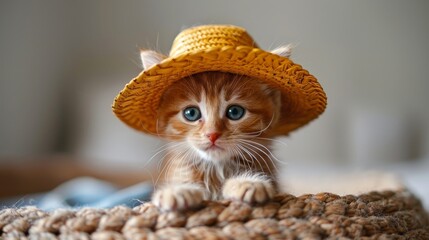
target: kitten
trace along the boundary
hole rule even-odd
[[[250,77],[230,73],[218,72],[204,72],[189,76],[174,83],[164,94],[161,100],[158,112],[157,134],[171,142],[167,144],[167,150],[160,175],[163,185],[158,186],[152,198],[153,203],[164,210],[180,210],[199,206],[203,200],[224,198],[252,203],[262,203],[272,198],[278,190],[276,179],[276,159],[271,152],[271,137],[275,134],[270,131],[277,124],[281,107],[281,93],[277,90],[258,80]],[[163,56],[153,51],[142,51],[141,56],[145,69],[162,60]],[[286,57],[290,56],[290,46],[277,48],[272,52]]]

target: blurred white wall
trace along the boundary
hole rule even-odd
[[[253,1],[245,0],[193,1],[189,0],[175,1],[82,1],[60,1],[48,0],[34,1],[8,0],[0,3],[0,156],[37,156],[63,152],[84,159],[92,159],[95,164],[134,168],[143,166],[161,143],[156,139],[142,135],[128,128],[113,116],[110,106],[114,97],[130,79],[139,73],[138,47],[155,48],[167,54],[174,36],[184,27],[202,24],[233,24],[245,27],[262,48],[269,49],[285,43],[297,44],[291,59],[302,65],[318,78],[328,95],[328,109],[319,119],[285,139],[287,147],[279,148],[278,155],[288,163],[311,163],[315,162],[352,163],[363,161],[388,161],[392,154],[390,150],[400,148],[400,158],[406,160],[429,156],[429,46],[429,14],[429,2],[421,0],[401,1],[397,0],[359,1],[330,0],[326,1]],[[374,151],[372,140],[385,150]],[[380,120],[372,120],[375,112]],[[392,134],[379,134],[387,130]],[[402,141],[390,141],[399,137]]]
[[[26,1],[0,1],[0,8],[0,151],[0,155],[15,156],[31,155],[50,152],[55,149],[60,134],[62,105],[66,100],[62,98],[64,81],[67,76],[68,67],[73,57],[71,53],[72,47],[79,44],[68,29],[74,29],[74,24],[70,22],[69,11],[65,3]]]

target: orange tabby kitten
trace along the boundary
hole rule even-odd
[[[162,185],[156,189],[152,199],[155,205],[165,210],[177,210],[195,207],[199,205],[206,199],[217,199],[221,198],[245,201],[251,203],[262,203],[273,197],[277,191],[275,158],[270,151],[271,138],[271,129],[277,124],[280,113],[280,92],[255,79],[230,73],[216,72],[204,72],[187,77],[176,82],[164,93],[159,107],[158,118],[158,135],[171,141],[168,145],[161,173]],[[153,51],[146,51],[142,54],[143,66],[148,67],[163,59]],[[281,48],[277,51],[289,55],[290,49]]]

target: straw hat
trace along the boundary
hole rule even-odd
[[[176,81],[193,74],[209,71],[219,71],[245,75],[259,79],[274,87],[280,89],[282,93],[282,109],[280,121],[274,132],[278,135],[284,135],[297,128],[301,127],[317,117],[324,111],[327,101],[325,93],[316,78],[298,64],[293,63],[290,59],[259,49],[245,29],[236,26],[226,25],[206,25],[191,28],[183,31],[175,38],[169,56],[161,62],[143,71],[135,78],[130,81],[114,100],[112,108],[117,117],[132,128],[151,134],[156,134],[157,112],[161,97],[167,88]]]

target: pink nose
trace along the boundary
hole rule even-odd
[[[211,133],[207,134],[207,136],[212,143],[214,144],[216,140],[220,137],[221,134],[216,132]]]

